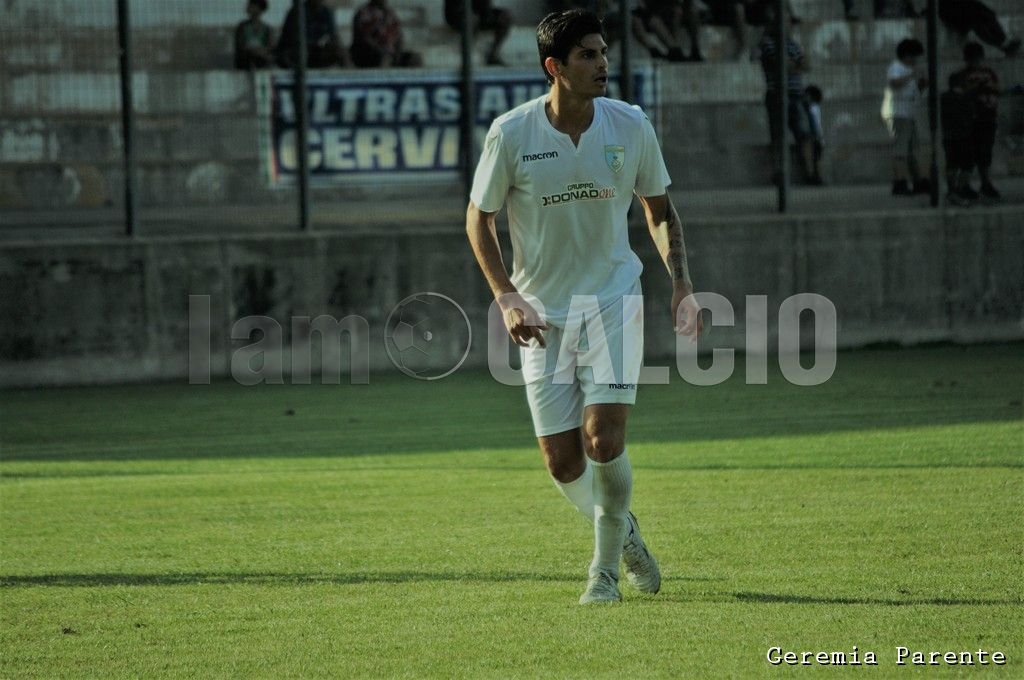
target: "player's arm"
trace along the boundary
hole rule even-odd
[[[515,342],[521,346],[527,346],[531,338],[535,338],[542,348],[545,344],[541,331],[547,328],[534,309],[519,296],[516,288],[511,281],[504,264],[497,235],[496,222],[496,213],[483,211],[471,201],[467,209],[466,226],[467,235],[476,259],[492,292],[502,309],[504,322],[509,333]]]
[[[691,336],[695,341],[702,331],[702,321],[699,307],[692,296],[693,284],[690,276],[681,220],[667,193],[658,196],[640,197],[652,239],[671,277],[673,288],[671,307],[676,331],[682,335]]]

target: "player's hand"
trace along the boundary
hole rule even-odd
[[[509,333],[515,343],[522,347],[528,347],[531,339],[535,339],[541,348],[546,346],[542,331],[548,328],[535,309],[518,293],[505,293],[498,298],[498,303],[502,310],[504,322]]]
[[[673,287],[672,305],[674,328],[677,334],[690,337],[692,342],[696,342],[703,331],[701,309],[693,296],[692,286],[685,284],[678,284]]]

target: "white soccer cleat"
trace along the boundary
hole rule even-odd
[[[581,596],[579,602],[581,605],[592,604],[621,602],[622,597],[617,584],[617,579],[605,572],[601,572],[589,579],[586,590]]]
[[[629,528],[623,548],[623,560],[625,564],[625,573],[627,582],[641,592],[653,594],[659,592],[661,583],[660,571],[656,560],[647,548],[641,536],[638,523],[634,514],[628,512]]]

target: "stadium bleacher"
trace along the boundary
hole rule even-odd
[[[58,1],[46,4],[14,1],[0,35],[0,206],[12,208],[118,205],[122,175],[119,121],[118,58],[114,3]],[[255,204],[291,200],[287,194],[268,192],[259,165],[259,124],[251,75],[231,70],[231,29],[240,17],[238,3],[179,0],[166,3],[132,3],[141,203],[145,205]],[[658,64],[661,111],[658,120],[667,158],[678,187],[701,188],[760,186],[768,182],[767,124],[762,104],[763,79],[757,62],[730,62],[731,40],[727,30],[704,26],[704,51],[711,61],[703,64]],[[825,180],[833,184],[881,183],[888,180],[887,139],[878,116],[885,69],[897,40],[908,35],[924,37],[924,20],[872,20],[865,6],[859,22],[844,21],[837,0],[794,0],[802,21],[795,33],[811,59],[812,71],[806,78],[823,88],[826,135]],[[428,69],[457,69],[459,57],[458,37],[444,24],[439,3],[392,0],[405,24],[408,45],[422,51]],[[1019,97],[1004,102],[994,177],[1024,176],[1024,147],[1019,126],[1024,113]],[[505,48],[506,62],[534,69],[536,44],[525,6]],[[1024,82],[1024,59],[1008,60],[990,50],[992,64],[1007,87]],[[991,0],[1012,34],[1024,33],[1024,7],[1016,0]],[[960,63],[957,37],[940,29],[941,82]],[[348,42],[348,28],[356,1],[333,2],[343,41]],[[287,3],[276,1],[265,19],[279,28]],[[323,198],[354,196],[352,189],[320,189]],[[649,61],[637,52],[637,64]]]

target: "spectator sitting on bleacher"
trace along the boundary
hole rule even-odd
[[[405,50],[401,23],[395,11],[389,7],[386,0],[370,0],[356,12],[353,19],[352,60],[356,66],[362,68],[417,67],[422,65],[422,58],[418,53]]]
[[[774,12],[775,0],[704,0],[707,11],[703,16],[704,23],[716,26],[726,26],[732,29],[736,43],[735,59],[745,60],[747,49],[747,38],[748,26],[765,26],[769,16],[776,16]],[[802,20],[795,14],[791,0],[784,0],[783,4],[791,25],[799,24]],[[751,59],[756,60],[756,54],[751,54]]]
[[[474,17],[473,32],[484,31],[493,32],[494,36],[485,61],[488,65],[503,66],[507,65],[500,59],[500,49],[508,36],[512,25],[512,16],[508,10],[502,8],[494,7],[491,0],[472,0],[472,13]],[[462,9],[463,5],[462,0],[445,0],[444,13],[446,23],[453,29],[461,32],[463,25]]]
[[[248,19],[239,23],[236,27],[234,34],[234,68],[246,70],[269,67],[273,64],[273,33],[272,28],[261,20],[261,16],[267,9],[267,0],[248,0],[246,8]]]
[[[673,38],[671,29],[667,27],[660,33],[655,28],[656,21],[652,21],[653,14],[650,10],[651,3],[644,0],[631,0],[628,4],[631,17],[632,34],[635,41],[647,51],[653,59],[669,59],[672,46],[678,46],[678,34]],[[614,0],[579,0],[547,3],[555,11],[562,11],[570,9],[582,9],[596,14],[604,22],[607,42],[612,43],[620,39],[621,14],[618,10],[619,3]]]
[[[972,42],[966,45],[963,52],[965,67],[951,76],[951,85],[955,83],[973,103],[973,115],[970,138],[970,145],[973,164],[977,169],[981,180],[980,195],[988,199],[998,200],[1002,197],[991,182],[990,173],[997,126],[999,97],[1001,92],[998,77],[994,70],[984,64],[985,54],[984,48],[980,44]]]
[[[344,49],[338,39],[333,12],[322,0],[306,0],[305,9],[307,52],[307,66],[311,68],[328,68],[334,66],[350,66],[349,52]],[[285,68],[292,68],[298,61],[297,17],[293,6],[287,13],[281,33],[276,52],[279,65]]]
[[[674,62],[704,60],[700,48],[700,22],[695,0],[639,0],[634,13],[634,34],[655,58],[664,58]],[[667,53],[662,53],[642,38],[643,34],[654,34],[668,49]],[[690,39],[690,56],[685,57],[682,47],[682,31],[684,24]]]
[[[707,14],[702,18],[705,24],[717,26],[726,26],[732,29],[736,42],[736,47],[733,58],[744,60],[747,50],[747,9],[745,0],[704,0],[707,8]]]
[[[1018,38],[1010,39],[1001,25],[995,12],[979,0],[939,0],[938,7],[939,18],[949,29],[957,33],[964,41],[971,31],[982,41],[1003,51],[1007,57],[1014,56],[1020,49],[1022,41]]]
[[[1009,38],[994,11],[979,0],[938,0],[938,17],[945,26],[959,35],[961,40],[966,40],[971,31],[982,41],[1003,51],[1006,56],[1011,57],[1019,52],[1021,45],[1021,38]],[[875,0],[875,17],[880,18],[896,18],[926,16],[931,0],[925,2],[922,11],[918,12],[912,0]]]

